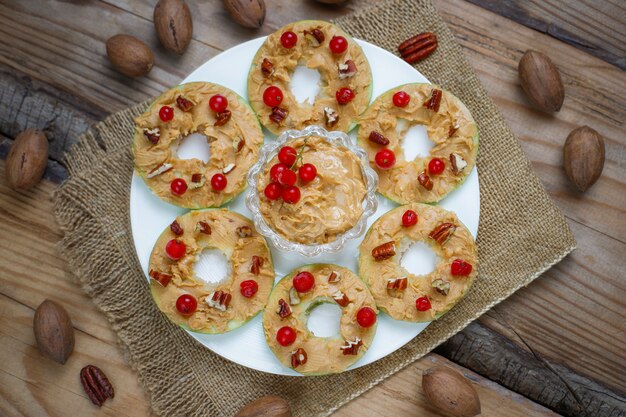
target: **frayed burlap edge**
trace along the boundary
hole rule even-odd
[[[533,280],[572,250],[575,242],[563,217],[548,197],[515,139],[469,66],[453,36],[428,0],[393,0],[341,19],[337,23],[353,35],[393,51],[396,45],[413,34],[428,30],[437,32],[440,47],[431,57],[418,65],[418,69],[432,81],[453,92],[465,102],[479,124],[481,143],[478,162],[481,184],[481,220],[478,239],[480,264],[479,278],[465,300],[404,347],[381,360],[353,371],[326,377],[298,378],[264,374],[229,362],[201,346],[163,316],[154,306],[143,274],[134,253],[128,218],[128,193],[132,171],[130,144],[133,129],[132,118],[146,107],[142,104],[115,114],[94,126],[66,156],[70,179],[55,193],[55,213],[65,235],[59,246],[83,289],[106,315],[131,365],[138,373],[155,413],[161,415],[203,415],[230,416],[245,403],[261,395],[281,395],[290,401],[295,416],[326,415],[430,351],[490,308]]]

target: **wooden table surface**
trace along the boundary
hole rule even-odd
[[[410,416],[439,415],[425,400],[420,387],[421,372],[439,362],[458,369],[471,379],[479,391],[485,416],[531,416],[555,413],[573,416],[626,416],[626,316],[626,128],[626,11],[624,1],[544,0],[494,2],[483,0],[435,0],[435,4],[457,37],[469,61],[519,139],[527,156],[549,193],[566,216],[578,242],[578,249],[555,267],[480,318],[435,351],[339,409],[336,416]],[[55,247],[62,235],[53,217],[52,193],[67,174],[61,163],[63,152],[94,122],[124,107],[162,92],[215,54],[241,42],[268,33],[290,21],[306,18],[333,19],[379,0],[352,0],[342,7],[324,6],[308,0],[266,0],[268,11],[264,26],[259,31],[242,29],[230,20],[219,1],[188,0],[194,19],[194,38],[184,57],[174,56],[159,46],[151,20],[155,0],[0,0],[0,155],[4,158],[13,138],[26,127],[44,128],[50,140],[50,158],[45,181],[32,190],[16,192],[8,188],[4,179],[4,162],[0,160],[0,369],[0,416],[149,415],[149,405],[135,372],[129,367],[104,316],[73,282],[71,272]],[[569,131],[586,123],[605,137],[606,161],[602,178],[583,195],[569,186],[562,169],[562,145]],[[560,69],[566,91],[564,107],[551,116],[533,109],[520,89],[516,67],[522,53],[529,48],[547,53]],[[73,319],[77,347],[67,364],[60,366],[40,356],[32,331],[33,310],[47,297],[62,303]],[[156,64],[148,77],[132,80],[113,71],[105,56],[104,41],[116,33],[130,33],[146,41],[155,50]],[[117,396],[100,410],[90,403],[79,384],[78,372],[87,362],[103,367],[115,385]]]

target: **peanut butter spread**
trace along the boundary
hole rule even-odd
[[[358,144],[368,152],[371,165],[379,174],[378,191],[385,196],[401,204],[416,202],[430,203],[439,201],[462,183],[475,165],[478,148],[478,134],[477,127],[469,111],[461,101],[450,93],[431,84],[406,84],[393,89],[378,97],[361,117],[358,135]],[[418,156],[412,160],[406,160],[401,145],[407,130],[415,124],[426,125],[428,135],[434,146],[427,157]],[[375,162],[375,154],[386,147],[395,153],[396,163],[389,169],[380,169]],[[410,95],[410,101],[406,107],[396,107],[393,102],[393,95],[401,90]],[[432,158],[439,158],[446,166],[441,174],[428,173],[428,165]],[[442,92],[437,111],[427,108],[423,105],[431,98],[434,90]],[[384,136],[388,141],[387,145],[379,144],[369,139],[373,131]],[[423,172],[428,178],[422,177],[423,185],[418,178]]]
[[[370,101],[372,79],[368,61],[360,46],[347,34],[335,25],[323,21],[305,20],[286,25],[267,37],[254,58],[248,78],[248,94],[251,105],[266,128],[276,134],[288,129],[301,129],[308,125],[321,125],[330,130],[348,131],[353,127],[357,118],[366,108]],[[300,65],[318,71],[320,75],[320,91],[314,103],[299,103],[291,92],[289,85],[294,69]],[[282,91],[283,100],[277,107],[287,111],[286,117],[281,120],[271,116],[275,108],[264,104],[263,94],[268,86],[276,86]],[[328,46],[333,36],[343,36],[348,44],[346,51],[335,55]],[[354,94],[354,99],[346,104],[339,104],[335,94],[342,88],[350,88]],[[281,43],[281,35],[289,30],[297,35],[297,43],[291,48],[284,47]],[[311,34],[304,34],[315,30],[319,39],[324,39],[320,42]],[[333,111],[337,116],[332,116]]]
[[[289,141],[284,144],[295,148],[302,156],[301,163],[312,163],[317,168],[317,176],[312,182],[304,183],[299,179],[296,185],[300,188],[301,198],[296,204],[288,204],[280,200],[270,200],[264,196],[263,191],[270,181],[270,168],[279,161],[277,155],[269,161],[259,177],[258,186],[260,211],[270,227],[287,240],[304,244],[322,244],[336,240],[337,236],[346,232],[354,226],[363,213],[363,203],[366,193],[366,184],[363,176],[359,159],[345,147],[332,144],[320,137],[310,136]]]
[[[360,308],[367,307],[377,311],[373,297],[361,279],[348,269],[336,265],[324,264],[305,265],[284,277],[273,290],[263,315],[263,327],[268,345],[283,365],[292,368],[301,373],[311,375],[320,375],[341,372],[362,357],[369,347],[374,337],[376,329],[376,325],[366,328],[360,327],[355,316]],[[336,338],[317,337],[307,329],[307,322],[310,311],[318,304],[325,302],[338,304],[334,297],[339,298],[341,293],[348,299],[344,304],[340,321],[340,336]],[[300,303],[292,304],[290,292],[293,287],[292,281],[294,276],[301,271],[307,271],[313,274],[316,285],[307,293],[296,293]],[[297,335],[295,340],[290,346],[281,346],[276,339],[277,330],[285,326],[293,327]],[[306,362],[293,367],[292,352],[303,349],[306,355]],[[288,303],[291,313],[283,318],[279,313],[279,299]],[[361,345],[352,351],[341,348],[349,346],[348,341]],[[334,272],[337,282],[329,283],[329,278]]]
[[[168,202],[185,208],[200,208],[221,206],[245,189],[247,172],[257,159],[260,146],[263,142],[263,134],[254,114],[241,97],[231,90],[216,84],[197,82],[180,85],[165,92],[152,103],[145,113],[135,119],[136,126],[133,147],[136,170],[155,195]],[[196,132],[204,134],[209,142],[210,150],[210,158],[208,162],[196,158],[183,160],[177,157],[177,148],[184,137]],[[210,97],[218,94],[228,98],[227,110],[218,116],[209,106]],[[220,172],[227,178],[227,186],[218,192],[211,187],[211,178]],[[175,195],[170,187],[171,182],[177,178],[183,179],[188,187],[182,195]],[[164,122],[158,114],[164,105],[170,107],[173,112],[173,119]],[[188,101],[179,103],[179,96]],[[192,105],[184,111],[185,104]]]
[[[151,288],[154,299],[159,308],[172,322],[198,332],[209,333],[223,333],[241,326],[264,308],[272,287],[275,274],[269,249],[263,237],[257,233],[251,221],[240,215],[225,209],[214,210],[192,211],[175,219],[183,234],[175,234],[170,227],[164,231],[156,242],[150,258],[149,268],[152,276],[156,272],[170,275],[172,280],[165,286],[151,278]],[[206,249],[216,249],[222,251],[229,263],[229,274],[221,283],[206,283],[195,276],[193,267],[201,252]],[[176,300],[183,294],[191,294],[197,301],[197,310],[189,316],[182,315],[176,308]],[[177,239],[187,247],[183,257],[175,261],[170,259],[166,253],[166,243],[172,239]],[[258,291],[250,298],[244,297],[241,292],[241,282],[254,279],[258,286]],[[215,303],[211,306],[212,295],[220,291],[231,296],[227,306]],[[257,275],[252,265],[254,255],[261,260]]]
[[[478,259],[476,245],[469,231],[458,219],[454,213],[436,206],[414,203],[393,209],[378,219],[370,228],[360,247],[359,273],[368,285],[379,307],[394,319],[415,322],[430,321],[437,318],[457,304],[466,294],[477,275],[477,267]],[[426,275],[417,276],[409,272],[399,264],[403,254],[413,242],[427,242],[439,259],[433,271]],[[429,236],[437,227],[446,223],[453,224],[455,228],[446,242],[439,243]],[[376,260],[372,253],[375,248],[387,242],[393,242],[396,254],[385,260]],[[458,276],[452,275],[452,263],[456,260],[461,260],[471,265],[471,274]],[[402,216],[408,210],[413,210],[418,216],[417,224],[407,227],[402,225]],[[416,300],[421,297],[427,297],[432,307],[425,311],[417,311]],[[406,289],[388,289],[391,280],[407,278]]]

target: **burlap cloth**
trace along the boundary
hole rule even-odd
[[[432,31],[438,35],[439,47],[435,53],[416,67],[427,77],[460,97],[472,112],[480,129],[479,167],[481,195],[481,214],[478,241],[480,264],[479,278],[466,299],[400,350],[373,364],[340,375],[321,377],[281,377],[254,371],[227,361],[200,345],[161,314],[152,302],[145,276],[136,258],[129,223],[129,188],[133,166],[130,148],[133,117],[146,107],[142,104],[119,112],[94,126],[65,157],[71,178],[56,193],[55,207],[57,219],[65,234],[60,247],[83,288],[108,318],[126,352],[129,363],[137,370],[157,415],[230,416],[245,403],[262,395],[275,394],[288,399],[296,416],[326,415],[430,351],[490,308],[533,280],[572,250],[576,244],[564,218],[547,195],[513,135],[470,67],[453,35],[428,0],[394,0],[337,20],[348,33],[394,52],[400,42],[419,32]]]

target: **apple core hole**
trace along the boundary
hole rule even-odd
[[[311,308],[307,323],[308,330],[312,332],[316,337],[331,338],[339,337],[340,333],[340,321],[342,312],[339,306],[335,303],[331,303],[323,302]]]
[[[183,138],[180,141],[176,150],[175,149],[175,154],[178,159],[188,160],[191,159],[198,159],[206,163],[210,160],[210,145],[206,136],[200,133],[193,133]]]
[[[221,250],[213,248],[209,248],[203,250],[199,255],[197,260],[193,268],[197,278],[208,284],[217,284],[223,282],[230,275],[231,269],[230,263],[226,256]]]
[[[410,125],[408,121],[404,119],[398,119],[396,127],[396,131],[401,140],[401,147],[404,153],[405,160],[411,161],[418,157],[427,157],[434,144],[429,138],[426,126],[419,124]]]
[[[439,259],[430,246],[423,242],[413,242],[402,255],[400,262],[400,265],[407,271],[412,274],[419,276],[428,274],[434,270]]]
[[[289,85],[289,89],[298,103],[302,104],[307,103],[311,105],[314,103],[320,91],[320,85],[321,75],[317,70],[299,65],[293,71]]]

